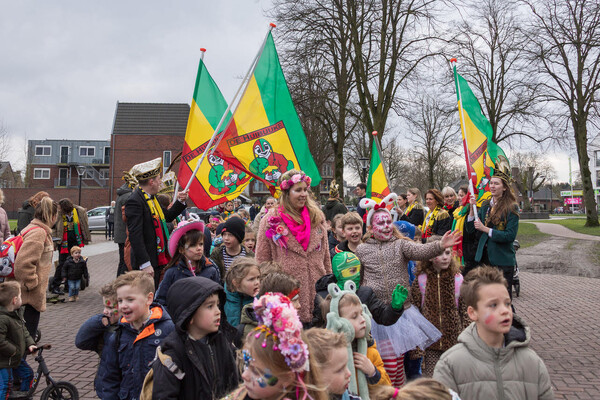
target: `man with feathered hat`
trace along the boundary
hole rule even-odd
[[[162,183],[161,177],[162,165],[162,158],[157,158],[150,161],[135,165],[129,172],[130,176],[134,177],[137,182],[138,186],[131,194],[125,205],[125,212],[131,247],[131,265],[134,270],[143,270],[154,276],[156,286],[158,286],[158,280],[160,276],[160,270],[168,263],[167,246],[169,235],[166,223],[175,219],[186,207],[185,201],[188,197],[188,190],[177,193],[177,199],[169,209],[163,208],[154,195],[159,193]]]

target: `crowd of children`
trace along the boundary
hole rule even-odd
[[[320,276],[311,287],[274,261],[256,262],[253,252],[259,240],[253,223],[243,212],[230,211],[223,215],[211,216],[208,225],[193,217],[180,223],[171,234],[168,245],[171,258],[156,291],[153,278],[143,271],[129,271],[101,289],[104,310],[83,323],[74,342],[79,349],[97,352],[100,360],[94,386],[100,399],[402,399],[553,399],[548,373],[541,359],[528,346],[531,334],[525,322],[513,313],[503,274],[493,267],[476,268],[464,278],[452,249],[462,237],[450,232],[421,244],[418,230],[408,221],[393,222],[393,215],[386,207],[365,199],[367,233],[363,236],[363,219],[354,211],[333,217],[330,237],[331,273]],[[33,375],[23,356],[36,349],[20,314],[20,286],[9,282],[0,285],[0,399],[10,391],[14,375],[19,377],[21,391],[27,389]],[[77,300],[80,280],[90,277],[80,249],[74,246],[63,270],[73,301]],[[301,294],[315,291],[310,311],[301,300]],[[211,249],[205,249],[205,239],[210,239]],[[308,324],[302,315],[313,315]],[[385,199],[383,205],[393,201],[393,196]]]

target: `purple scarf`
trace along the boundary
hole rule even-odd
[[[307,250],[310,240],[311,223],[310,219],[310,215],[307,207],[306,206],[302,209],[301,213],[302,223],[299,223],[288,214],[283,211],[283,207],[279,206],[279,212],[283,221],[289,228],[291,233],[296,239],[305,251]]]

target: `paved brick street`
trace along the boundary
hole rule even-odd
[[[530,324],[532,331],[532,346],[544,360],[550,372],[557,399],[600,399],[600,294],[600,281],[596,279],[564,276],[521,273],[521,298],[515,298],[515,306],[520,315]],[[42,343],[51,343],[54,347],[45,355],[54,379],[69,381],[77,386],[81,399],[94,399],[93,380],[98,360],[96,353],[77,350],[74,345],[74,338],[79,327],[88,317],[102,310],[101,298],[97,292],[101,286],[115,277],[118,258],[117,248],[114,244],[114,251],[91,256],[88,262],[91,278],[91,287],[80,294],[80,301],[73,303],[48,304],[47,311],[41,316]],[[88,247],[90,254],[99,243]],[[43,390],[45,383],[41,382],[38,394]],[[111,249],[109,244],[101,244],[103,248]],[[38,365],[30,358],[34,368]]]

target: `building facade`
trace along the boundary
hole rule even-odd
[[[79,187],[79,175],[81,174],[81,187],[107,188],[108,184],[108,175],[110,163],[110,142],[106,140],[29,140],[28,145],[26,177],[26,186],[35,189],[70,188]]]

